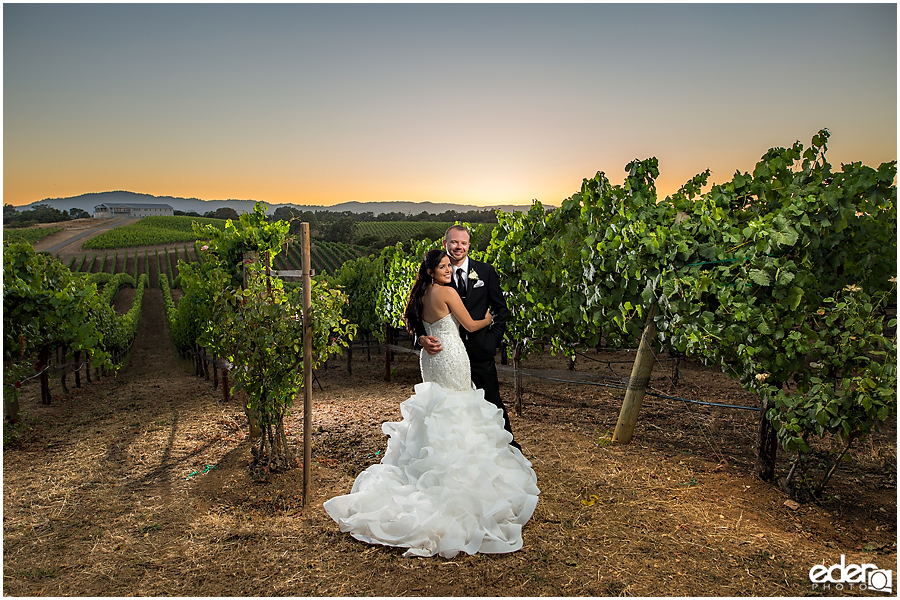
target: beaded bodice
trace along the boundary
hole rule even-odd
[[[472,389],[470,365],[464,344],[459,334],[459,323],[451,313],[433,323],[423,322],[426,331],[429,335],[437,337],[441,342],[443,349],[435,355],[431,355],[422,350],[420,354],[420,365],[422,376],[424,382],[435,382],[448,389],[463,390]]]

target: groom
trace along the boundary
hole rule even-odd
[[[505,332],[508,312],[496,272],[491,265],[473,260],[468,257],[470,238],[468,230],[463,225],[453,225],[445,232],[444,247],[449,256],[453,270],[452,283],[459,293],[467,310],[474,319],[483,318],[489,307],[492,314],[492,324],[472,334],[460,326],[460,334],[464,342],[470,362],[472,380],[477,389],[483,389],[487,400],[502,410],[505,429],[512,434],[508,414],[500,395],[498,378],[494,357]],[[443,348],[435,336],[419,336],[418,342],[428,354],[435,354]],[[514,439],[510,444],[521,449]]]

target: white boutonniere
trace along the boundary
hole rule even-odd
[[[468,275],[468,279],[475,281],[477,281],[481,278],[476,274],[478,273],[471,269]]]

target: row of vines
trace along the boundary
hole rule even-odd
[[[496,266],[511,312],[507,336],[510,352],[521,358],[547,342],[555,353],[567,355],[603,344],[613,348],[636,347],[645,329],[652,332],[653,343],[718,366],[759,397],[762,408],[757,475],[772,481],[778,445],[794,456],[785,484],[799,497],[820,494],[844,452],[896,412],[896,320],[887,316],[896,306],[896,161],[873,168],[854,162],[834,171],[825,156],[829,133],[823,129],[806,149],[802,144],[768,150],[751,173],[736,172],[732,180],[703,191],[710,173],[699,173],[669,198],[658,199],[655,184],[659,172],[656,159],[631,162],[623,185],[612,185],[603,172],[584,181],[580,191],[549,212],[536,200],[528,213],[499,213],[486,250],[472,255]],[[386,326],[401,327],[403,307],[422,254],[441,242],[425,240],[383,249],[380,255],[346,263],[334,278],[350,298],[345,315],[350,321],[379,336]],[[808,457],[812,437],[838,437],[844,449],[829,468],[815,474]],[[475,228],[472,246],[485,233]]]
[[[76,373],[76,383],[83,367],[89,379],[91,366],[100,372],[114,371],[122,357],[132,345],[139,324],[144,290],[150,283],[145,273],[137,278],[125,273],[113,275],[106,273],[88,274],[74,273],[57,259],[45,254],[36,253],[30,243],[5,243],[3,250],[4,273],[3,292],[4,380],[4,406],[6,417],[14,422],[18,416],[18,391],[24,381],[40,377],[42,403],[51,403],[49,380],[51,371],[63,373],[63,387],[65,373],[73,369]],[[133,287],[136,291],[130,308],[122,315],[112,307],[116,295],[123,286]]]
[[[304,315],[302,307],[302,289],[298,286],[287,286],[270,272],[286,246],[289,223],[284,221],[268,222],[262,204],[257,203],[252,213],[242,214],[237,222],[227,221],[224,229],[196,224],[194,229],[199,238],[209,240],[199,247],[200,261],[178,261],[178,283],[182,292],[177,303],[171,294],[172,280],[163,273],[159,279],[172,342],[182,354],[211,355],[227,362],[231,367],[236,391],[243,390],[247,398],[246,410],[254,439],[251,475],[263,481],[269,473],[294,467],[297,463],[285,437],[284,420],[304,382],[304,329],[309,322],[312,339],[312,364],[314,368],[332,354],[340,353],[353,337],[356,327],[342,316],[347,296],[324,279],[312,281],[310,314]]]
[[[140,263],[140,250],[136,249],[132,252],[123,249],[121,256],[118,250],[111,254],[107,252],[103,254],[87,254],[72,256],[68,263],[68,268],[74,272],[87,273],[103,273],[114,274],[122,272],[132,273],[137,279]],[[165,264],[170,264],[173,268],[177,267],[177,263],[182,257],[186,260],[190,260],[192,256],[198,256],[196,249],[190,245],[180,247],[153,249],[154,254],[160,255]],[[149,252],[145,248],[143,251],[145,255]]]
[[[158,284],[159,274],[169,273],[175,278],[179,259],[199,255],[199,245],[149,250],[125,250],[73,257],[67,265],[45,253],[36,253],[30,243],[13,243],[6,239],[4,246],[4,407],[7,418],[16,421],[18,412],[18,389],[27,380],[40,378],[42,403],[51,403],[49,377],[51,373],[61,373],[60,383],[66,391],[66,374],[74,371],[76,386],[80,386],[81,375],[85,374],[89,382],[92,367],[97,374],[115,371],[137,335],[145,287]],[[119,316],[113,307],[118,291],[126,286],[136,288],[131,308]]]
[[[357,237],[373,236],[384,239],[396,238],[403,239],[408,239],[418,237],[421,232],[428,230],[437,230],[442,232],[453,223],[428,221],[393,222],[389,221],[361,221],[356,223],[355,232]]]
[[[59,232],[62,231],[62,227],[48,227],[44,228],[36,227],[31,228],[4,228],[3,233],[3,239],[12,243],[29,243],[33,245],[42,239]]]
[[[192,229],[192,223],[196,222],[218,228],[224,227],[223,219],[201,218],[182,216],[150,216],[145,217],[130,225],[114,228],[84,242],[81,247],[86,250],[102,250],[149,245],[164,245],[191,242],[200,239]]]
[[[124,247],[111,252],[78,255],[71,258],[68,265],[71,270],[79,272],[100,273],[113,273],[129,270],[127,265],[132,254]],[[311,249],[311,263],[314,270],[319,273],[335,273],[346,261],[358,258],[360,253],[350,244],[316,240]],[[189,262],[200,255],[194,247],[203,240],[193,233],[194,244],[183,244],[161,250],[166,255],[173,268],[177,268],[177,261],[182,260]],[[274,265],[278,270],[302,270],[299,246],[295,243],[285,245],[285,251],[278,255]],[[137,254],[137,248],[133,254]]]
[[[310,255],[311,266],[318,273],[335,273],[346,261],[358,258],[359,254],[351,245],[340,242],[332,242],[317,240],[311,244]],[[280,270],[302,270],[302,263],[299,245],[295,243],[290,243],[285,246],[285,250],[276,257],[274,265]]]

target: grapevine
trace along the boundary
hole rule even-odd
[[[873,311],[896,292],[896,162],[886,163],[876,169],[853,162],[834,172],[825,157],[829,132],[821,130],[806,149],[800,143],[767,151],[751,173],[736,173],[732,179],[703,193],[710,172],[698,173],[670,197],[658,199],[655,183],[659,173],[656,158],[629,162],[623,185],[613,185],[603,172],[583,182],[580,191],[549,212],[537,200],[527,213],[499,214],[484,259],[496,266],[511,313],[507,334],[521,353],[532,352],[537,341],[549,340],[553,352],[573,356],[576,350],[599,346],[634,347],[652,307],[657,349],[664,345],[719,366],[761,397],[764,417],[785,449],[798,455],[795,464],[801,464],[809,436],[836,435],[847,448],[896,411],[894,340],[886,337]],[[400,327],[404,298],[422,251],[437,244],[428,240],[384,249],[384,273],[374,307],[378,321]],[[817,408],[812,412],[835,423],[830,428],[797,418],[792,409],[811,394],[817,398]],[[861,342],[840,362],[828,353],[829,340],[843,339],[851,328]],[[855,318],[818,319],[819,311],[844,313],[852,307],[859,312]],[[834,364],[833,369],[811,375],[810,364]],[[837,402],[834,390],[850,385]],[[757,474],[771,478],[760,463]]]

